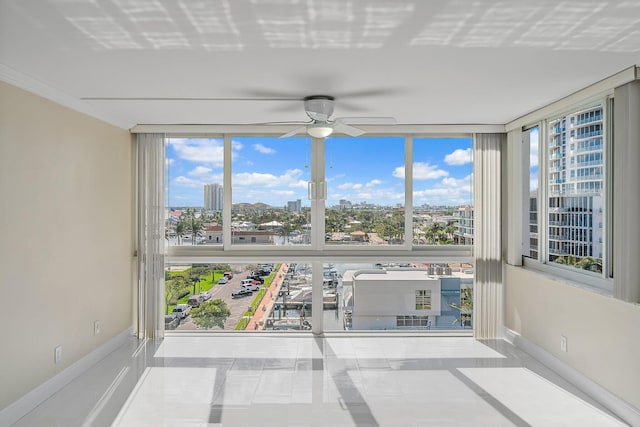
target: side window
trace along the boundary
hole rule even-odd
[[[606,142],[604,133],[603,106],[597,105],[586,109],[562,116],[548,122],[547,149],[547,178],[546,186],[547,230],[546,262],[564,265],[599,273],[603,272],[604,234],[602,225],[606,212],[606,204],[604,198],[605,178],[604,161]],[[575,145],[576,149],[571,149],[569,145]]]
[[[523,242],[523,255],[529,258],[538,259],[539,249],[539,241],[538,230],[539,226],[538,219],[540,194],[539,193],[539,127],[536,126],[523,132],[523,141],[528,150],[528,178],[525,182],[524,221],[525,232]]]

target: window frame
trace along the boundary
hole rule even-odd
[[[361,259],[365,258],[376,259],[384,258],[405,260],[409,261],[413,258],[428,256],[436,262],[440,260],[459,260],[463,262],[473,261],[474,245],[413,245],[412,239],[407,238],[407,232],[413,230],[413,138],[471,138],[473,149],[475,146],[474,133],[460,131],[428,133],[423,130],[407,132],[401,127],[394,127],[386,131],[367,132],[366,136],[379,137],[391,136],[404,138],[405,180],[405,242],[400,245],[382,245],[378,246],[360,245],[327,245],[324,240],[325,230],[325,198],[317,197],[311,200],[311,245],[283,246],[251,244],[233,245],[231,231],[232,186],[232,138],[237,137],[275,136],[281,134],[271,128],[247,126],[245,131],[242,127],[232,127],[229,132],[222,131],[214,133],[180,132],[171,132],[166,134],[166,138],[216,138],[224,140],[223,179],[223,241],[221,245],[166,246],[167,258],[174,261],[193,259],[200,259],[213,256],[217,258],[252,257],[254,253],[259,252],[271,259],[290,259],[292,255],[296,260],[301,255],[306,259],[320,260],[342,258]],[[325,171],[325,138],[311,138],[311,180],[319,193],[326,190]],[[170,191],[169,184],[166,191]]]
[[[538,258],[534,259],[524,255],[524,249],[521,254],[523,266],[565,280],[582,288],[609,295],[613,292],[612,222],[613,212],[613,193],[612,189],[613,177],[612,151],[613,143],[613,93],[610,92],[578,102],[521,127],[523,148],[522,164],[523,182],[522,195],[523,217],[523,244],[529,244],[529,234],[524,232],[528,227],[529,212],[527,208],[529,199],[530,147],[529,141],[525,141],[524,133],[537,126],[539,130],[538,151],[538,199],[537,203],[538,245]],[[548,261],[549,243],[549,205],[549,173],[548,166],[549,144],[549,126],[551,122],[597,105],[602,105],[602,142],[604,146],[602,163],[604,184],[602,189],[603,209],[603,241],[602,272],[598,273],[554,263]]]

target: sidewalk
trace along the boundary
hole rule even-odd
[[[256,309],[245,330],[263,330],[265,326],[267,317],[272,310],[273,305],[276,299],[284,281],[284,278],[288,269],[288,264],[283,263],[277,273],[276,273],[272,282],[260,303],[256,307]]]

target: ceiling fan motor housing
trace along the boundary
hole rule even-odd
[[[334,97],[323,95],[312,95],[304,98],[304,104],[306,113],[312,120],[321,121],[327,121],[334,111]]]

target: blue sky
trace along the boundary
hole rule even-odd
[[[341,198],[353,203],[364,202],[385,205],[404,205],[404,139],[400,137],[328,137],[326,143],[326,178],[328,189],[327,206],[336,205]],[[311,172],[311,138],[303,136],[283,139],[275,137],[234,137],[232,141],[232,180],[233,202],[262,202],[275,206],[284,206],[288,200],[302,199],[302,206],[309,206],[307,187]],[[470,138],[414,138],[414,205],[457,205],[470,203],[472,180],[472,143]],[[170,206],[203,206],[203,185],[213,183],[223,183],[223,139],[183,138],[171,138],[167,148],[167,179]]]
[[[529,187],[530,192],[538,190],[538,186],[539,151],[539,131],[538,127],[534,127],[529,133],[530,137],[530,157],[529,161],[530,173],[530,189]]]

